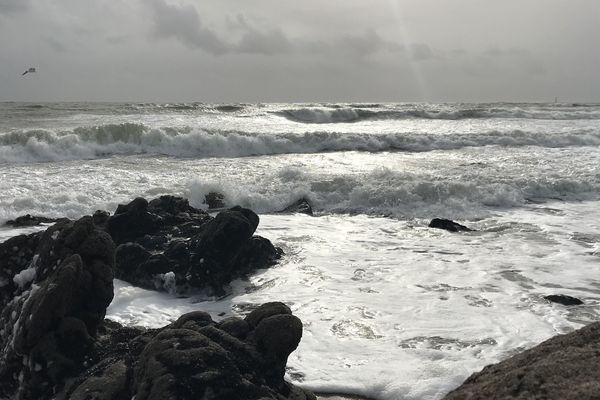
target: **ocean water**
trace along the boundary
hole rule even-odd
[[[227,205],[249,206],[262,216],[258,232],[283,248],[286,254],[278,265],[232,285],[231,294],[221,300],[197,296],[182,298],[135,288],[123,281],[115,281],[115,297],[107,316],[127,325],[162,326],[187,311],[201,309],[213,314],[242,315],[255,305],[274,300],[286,302],[305,324],[302,342],[289,359],[288,380],[316,391],[365,395],[377,400],[438,399],[484,366],[557,335],[599,319],[600,306],[600,104],[225,104],[0,103],[0,222],[24,214],[78,217],[100,209],[114,210],[117,204],[142,196],[150,198],[169,193],[188,197],[194,206],[203,207],[204,195],[213,190],[224,194]],[[478,231],[456,234],[426,227],[433,217],[452,218]],[[282,215],[275,212],[303,196],[312,202],[316,216]],[[565,294],[581,298],[586,305],[569,308],[545,301],[543,295]],[[24,231],[1,228],[0,241]]]

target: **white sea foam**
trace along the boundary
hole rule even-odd
[[[415,399],[438,399],[482,367],[557,334],[567,332],[600,317],[600,293],[597,281],[589,278],[598,274],[600,267],[597,257],[589,253],[589,241],[600,242],[598,223],[580,225],[581,217],[599,220],[597,203],[564,204],[556,203],[468,223],[481,231],[459,235],[385,218],[329,216],[325,217],[291,216],[263,216],[258,232],[284,248],[286,255],[280,264],[252,276],[249,282],[235,281],[231,295],[223,300],[194,303],[199,299],[179,299],[130,287],[121,281],[117,283],[115,301],[106,315],[123,323],[157,327],[174,320],[182,313],[198,309],[207,310],[216,318],[219,313],[243,315],[248,306],[270,301],[285,301],[304,322],[304,333],[300,346],[289,358],[288,379],[315,391],[353,393],[380,400]],[[542,296],[556,293],[569,294],[585,300],[585,307],[568,308],[545,301]]]

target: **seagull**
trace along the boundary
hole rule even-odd
[[[30,67],[30,68],[23,72],[22,75],[23,76],[27,74],[28,73],[34,73],[36,72],[36,68],[32,67]]]

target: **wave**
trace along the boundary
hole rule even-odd
[[[554,148],[577,146],[600,146],[600,130],[585,129],[562,133],[535,133],[516,130],[507,132],[493,131],[482,133],[456,134],[428,134],[407,132],[388,134],[374,134],[327,132],[287,133],[251,133],[235,131],[206,130],[190,128],[150,128],[142,124],[124,123],[81,128],[63,132],[40,129],[36,130],[16,131],[0,135],[0,163],[40,162],[100,158],[116,155],[155,154],[179,157],[236,157],[298,153],[313,153],[337,151],[365,151],[370,152],[393,151],[419,152],[441,150],[452,150],[468,147],[476,147],[496,145],[509,147],[536,146]]]
[[[583,200],[596,200],[600,198],[600,178],[593,175],[564,178],[535,177],[499,178],[475,174],[463,179],[443,178],[395,171],[382,167],[360,175],[336,175],[325,177],[309,173],[295,167],[287,167],[270,176],[268,185],[257,182],[247,185],[222,180],[211,182],[196,180],[189,182],[185,193],[195,205],[202,207],[205,195],[211,192],[223,193],[226,206],[242,205],[263,213],[278,212],[302,197],[308,199],[317,213],[343,213],[416,218],[429,218],[433,216],[463,219],[476,219],[489,215],[490,209],[518,207],[548,200],[578,201]]]
[[[600,111],[596,109],[589,109],[578,105],[574,111],[571,107],[542,107],[536,108],[526,107],[487,107],[465,108],[418,108],[414,106],[403,108],[392,107],[376,109],[378,105],[354,105],[350,107],[297,108],[274,111],[273,114],[278,115],[295,122],[316,124],[337,123],[350,123],[368,120],[432,119],[449,120],[502,118],[515,119],[577,120],[589,120],[600,119]]]

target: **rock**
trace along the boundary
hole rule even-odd
[[[259,222],[258,216],[249,210],[238,207],[225,211],[204,224],[192,240],[181,237],[172,238],[158,251],[150,251],[139,243],[125,242],[116,248],[109,232],[121,240],[132,238],[138,240],[146,235],[159,236],[173,227],[167,222],[189,218],[194,223],[205,217],[178,198],[163,198],[149,205],[143,198],[119,208],[114,216],[98,213],[75,221],[61,220],[42,233],[17,237],[0,244],[0,291],[3,301],[0,319],[0,398],[23,400],[64,400],[195,399],[199,398],[245,400],[275,399],[282,400],[317,400],[314,395],[284,381],[285,365],[289,354],[297,347],[302,334],[302,324],[283,303],[269,303],[257,308],[244,320],[234,317],[216,323],[207,312],[197,311],[186,314],[162,329],[127,328],[103,318],[113,296],[113,269],[121,276],[170,289],[168,285],[183,280],[203,262],[224,270],[216,273],[230,278],[258,264],[267,262],[280,253],[267,239],[252,236]],[[134,224],[141,221],[140,225],[128,227],[124,221]],[[154,233],[145,233],[146,228],[155,229]]]
[[[120,244],[132,241],[141,236],[157,232],[163,225],[163,221],[158,215],[148,212],[148,201],[142,198],[137,198],[126,205],[119,205],[114,215],[108,219],[107,227],[110,234],[116,244]]]
[[[106,228],[107,228],[108,219],[110,218],[110,214],[106,211],[102,210],[99,210],[95,211],[92,217],[94,224],[101,227]]]
[[[254,240],[252,236],[258,225],[259,219],[257,215],[250,210],[239,207],[235,207],[220,213],[203,228],[202,232],[192,238],[189,245],[190,257],[190,269],[187,275],[191,286],[212,288],[216,293],[222,293],[222,288],[233,279],[259,267],[267,267],[273,260],[280,257],[280,252],[275,251],[274,247],[266,245],[263,238]],[[264,265],[265,260],[268,264]]]
[[[34,253],[26,268],[12,278],[15,285],[13,297],[5,303],[0,316],[0,326],[7,327],[0,330],[0,348],[4,349],[0,356],[0,398],[36,399],[40,398],[47,399],[70,378],[84,370],[86,361],[92,355],[94,344],[93,338],[104,318],[106,310],[113,297],[114,244],[108,234],[94,225],[92,217],[84,217],[77,221],[61,220],[38,236],[19,238],[29,244],[20,248],[29,248],[35,243]]]
[[[313,216],[313,210],[311,204],[309,200],[305,198],[302,198],[280,211],[282,213],[300,213],[308,215]]]
[[[566,306],[579,305],[585,304],[579,299],[571,296],[560,294],[558,295],[552,295],[544,296],[544,299],[548,300],[548,301],[561,304]]]
[[[428,226],[434,228],[443,229],[452,232],[468,232],[473,230],[463,225],[457,223],[448,219],[444,219],[434,218]]]
[[[243,340],[246,338],[251,329],[249,324],[244,320],[237,317],[230,317],[221,321],[218,325],[219,329],[238,339]]]
[[[148,209],[149,211],[159,215],[164,214],[174,216],[180,213],[201,212],[200,210],[195,209],[190,206],[188,200],[184,198],[175,196],[165,195],[153,200],[148,203]]]
[[[213,209],[217,209],[224,208],[225,206],[224,200],[225,196],[223,194],[216,192],[208,192],[210,193],[206,194],[203,203],[204,204],[208,205],[209,210]]]
[[[245,320],[251,328],[256,328],[261,321],[266,318],[276,315],[291,315],[292,313],[291,309],[286,305],[280,302],[268,302],[270,303],[265,303],[258,307],[245,317]]]
[[[295,316],[287,314],[278,314],[262,320],[258,329],[251,331],[248,340],[240,339],[219,328],[220,325],[240,326],[241,319],[231,319],[225,324],[215,324],[207,313],[195,312],[183,316],[176,322],[153,337],[145,347],[135,370],[135,388],[132,393],[138,399],[193,399],[202,398],[236,400],[284,399],[295,400],[316,400],[315,396],[291,385],[284,381],[285,363],[290,352],[296,348],[302,331],[302,325]]]
[[[33,259],[35,252],[43,233],[39,232],[28,235],[21,235],[11,238],[0,244],[0,308],[3,308],[13,297],[18,288],[19,278],[15,282],[15,277],[18,276],[25,278],[28,273],[21,274],[21,272],[27,269],[30,265]]]
[[[285,373],[285,368],[288,356],[295,350],[300,342],[302,335],[302,322],[296,317],[289,314],[278,314],[262,319],[255,329],[251,336],[257,348],[271,365],[271,367],[265,374],[270,384],[276,386],[283,383],[282,377]]]
[[[15,220],[10,220],[6,222],[6,225],[14,227],[26,227],[39,225],[45,223],[55,223],[58,219],[44,217],[42,216],[32,216],[29,214],[25,214],[27,215],[17,217]]]
[[[467,399],[475,400],[516,399],[547,399],[565,400],[596,399],[600,390],[600,369],[597,367],[600,361],[600,323],[596,322],[569,334],[556,336],[530,349],[497,364],[487,366],[480,372],[473,374],[458,388],[450,392],[444,399],[450,400]]]
[[[115,363],[111,363],[106,369],[101,371],[98,375],[92,375],[75,389],[68,397],[69,400],[128,400],[132,398],[129,393],[128,367],[124,361],[120,360]]]

